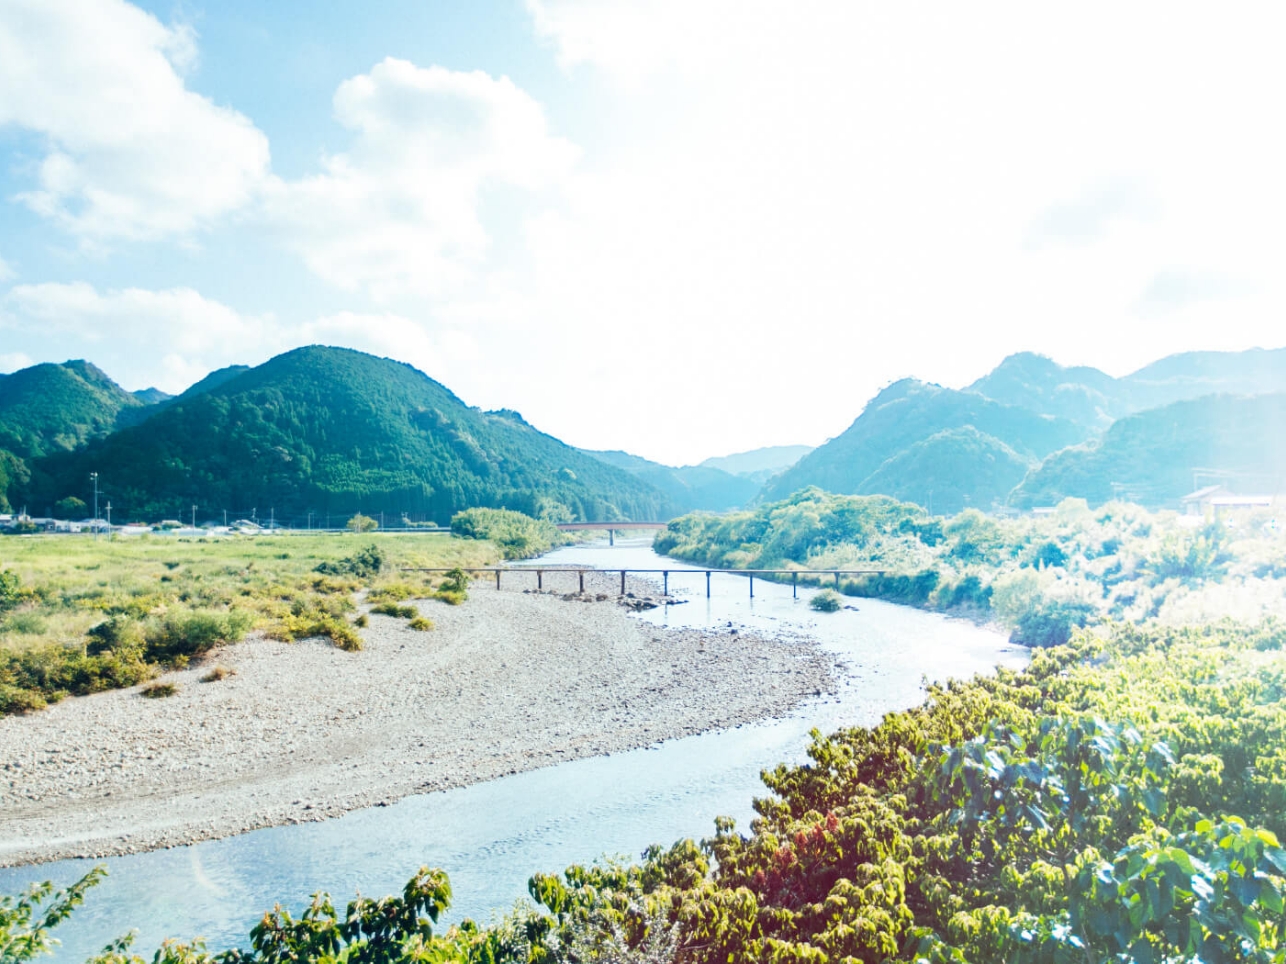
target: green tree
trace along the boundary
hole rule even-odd
[[[54,507],[55,517],[65,519],[83,518],[86,514],[87,506],[83,500],[74,496],[69,496],[58,501]]]
[[[378,521],[360,513],[358,513],[349,519],[346,525],[350,532],[365,533],[373,531],[379,527]]]

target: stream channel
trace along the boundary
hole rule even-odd
[[[708,600],[701,572],[654,553],[647,541],[623,540],[558,549],[538,564],[670,570],[669,590],[687,603],[646,612],[635,617],[670,626],[810,634],[842,661],[837,692],[806,701],[785,717],[679,739],[623,753],[568,762],[450,791],[408,797],[393,805],[358,811],[328,821],[276,827],[168,850],[96,860],[72,860],[0,870],[0,894],[15,894],[37,880],[66,886],[99,862],[107,865],[110,877],[90,891],[83,906],[53,932],[63,943],[54,956],[61,961],[81,961],[133,927],[139,929],[134,951],[148,958],[165,937],[204,937],[212,950],[246,944],[249,929],[277,902],[297,914],[316,890],[331,892],[340,910],[355,892],[375,896],[397,892],[422,864],[446,869],[455,897],[444,922],[470,917],[484,923],[525,896],[528,877],[536,871],[552,872],[608,854],[637,857],[647,845],[712,835],[716,815],[733,816],[744,832],[752,816],[751,798],[764,792],[759,772],[780,762],[803,763],[812,727],[828,733],[846,725],[872,725],[886,712],[916,705],[924,696],[924,679],[939,681],[1026,663],[1026,652],[995,632],[961,620],[871,600],[846,600],[856,608],[823,615],[808,608],[809,589],[793,600],[790,586],[755,580],[753,600],[743,576],[714,575]]]

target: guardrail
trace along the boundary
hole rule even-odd
[[[579,580],[579,591],[584,593],[584,578],[586,573],[620,573],[621,594],[626,592],[626,573],[645,574],[661,574],[663,578],[663,591],[667,596],[670,573],[705,573],[707,599],[711,596],[710,582],[712,574],[746,575],[749,579],[749,596],[754,599],[754,575],[791,575],[792,598],[797,598],[799,575],[813,575],[834,576],[836,590],[840,588],[840,575],[863,575],[882,574],[887,570],[877,569],[847,569],[823,570],[801,569],[677,569],[568,567],[455,567],[451,568],[405,567],[400,571],[411,572],[450,572],[457,568],[466,573],[494,573],[497,591],[501,588],[501,573],[536,573],[537,589],[543,589],[544,573],[577,573]]]

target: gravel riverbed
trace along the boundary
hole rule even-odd
[[[321,819],[417,793],[446,789],[581,757],[611,753],[786,713],[806,697],[834,690],[835,661],[813,641],[792,635],[768,636],[728,627],[716,632],[666,629],[629,616],[613,595],[595,603],[475,585],[465,605],[417,604],[437,629],[415,632],[401,619],[372,614],[361,652],[342,652],[326,641],[279,642],[257,637],[215,653],[200,666],[164,676],[179,688],[171,698],[140,699],[138,688],[65,700],[40,713],[0,718],[0,866],[137,852],[230,835],[266,826]],[[236,671],[218,682],[199,682],[215,663]]]

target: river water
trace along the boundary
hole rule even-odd
[[[671,570],[670,592],[689,601],[635,617],[674,627],[735,627],[808,633],[842,660],[843,670],[837,694],[807,701],[788,717],[665,742],[626,753],[574,761],[446,792],[410,797],[390,806],[359,811],[329,821],[271,828],[190,846],[97,861],[71,860],[23,868],[0,869],[0,894],[13,894],[35,881],[72,882],[97,863],[106,863],[110,875],[55,934],[64,942],[55,957],[63,961],[81,961],[133,927],[139,929],[136,950],[148,957],[165,937],[205,937],[212,949],[245,944],[249,930],[277,901],[297,913],[318,890],[329,891],[341,907],[356,892],[374,896],[397,892],[422,864],[446,869],[455,894],[448,921],[468,916],[485,922],[525,895],[528,876],[613,854],[636,858],[647,845],[712,835],[715,816],[733,816],[743,829],[752,816],[751,798],[764,792],[758,773],[781,762],[802,762],[810,730],[874,724],[887,711],[909,707],[922,699],[925,679],[942,680],[1025,663],[1025,650],[1009,645],[1003,635],[954,619],[870,600],[853,600],[857,609],[819,615],[807,607],[809,591],[755,580],[753,600],[745,576],[715,575],[708,600],[700,571],[654,554],[646,541],[571,546],[544,557],[540,564]]]

